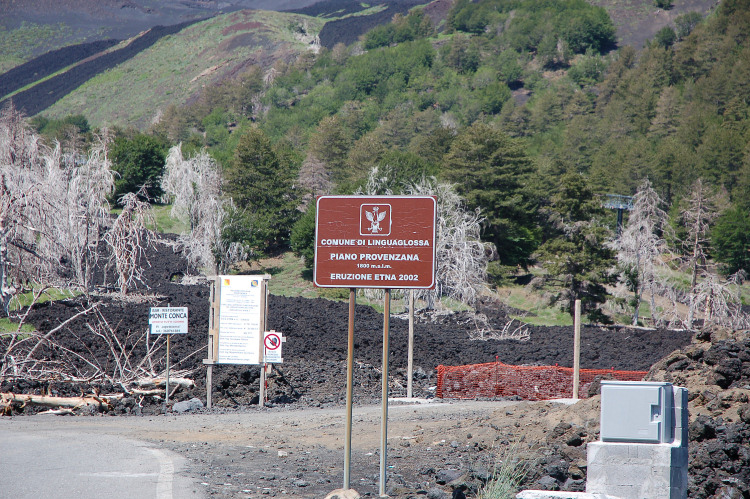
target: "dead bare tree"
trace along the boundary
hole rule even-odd
[[[143,265],[148,263],[146,256],[146,249],[154,244],[154,234],[146,227],[155,225],[149,202],[143,201],[139,197],[146,197],[145,185],[138,193],[129,192],[120,198],[120,203],[123,207],[122,211],[115,221],[112,227],[104,237],[111,250],[111,260],[114,264],[118,278],[118,286],[121,293],[126,295],[130,288],[135,287],[138,282],[142,282]]]
[[[247,255],[241,244],[227,242],[223,236],[223,230],[228,221],[227,210],[231,211],[231,200],[222,196],[220,168],[205,150],[187,160],[183,158],[180,144],[170,149],[166,162],[162,188],[166,194],[166,201],[173,203],[171,215],[189,224],[190,232],[179,237],[190,265],[209,268],[212,273],[225,273],[234,263],[246,259]]]
[[[695,312],[698,306],[698,280],[701,273],[706,271],[709,248],[709,232],[713,221],[719,216],[723,199],[718,195],[713,193],[699,178],[693,185],[685,206],[680,213],[681,217],[680,221],[686,230],[686,237],[681,242],[684,254],[684,261],[691,275],[691,279],[689,293],[688,314],[685,326],[689,329],[693,327]]]
[[[33,134],[20,113],[13,107],[12,102],[0,112],[0,302],[4,315],[8,314],[11,300],[40,269],[36,265],[40,260],[36,254],[36,241],[40,223],[45,220],[41,217],[40,180],[43,176],[45,166],[41,157],[42,149],[37,136]]]
[[[486,289],[487,265],[490,257],[494,252],[494,245],[481,241],[481,225],[484,220],[479,211],[471,211],[467,209],[462,198],[457,193],[453,185],[439,182],[434,178],[424,178],[418,182],[407,186],[404,193],[412,195],[435,195],[437,200],[436,243],[436,253],[437,269],[435,290],[421,290],[416,294],[431,303],[441,296],[446,296],[472,306]]]
[[[664,256],[669,250],[664,234],[670,231],[668,214],[662,208],[664,203],[647,178],[640,185],[634,197],[627,225],[619,236],[611,245],[617,252],[618,262],[623,270],[623,276],[626,284],[633,293],[633,326],[638,324],[642,294],[647,289],[650,293],[652,317],[657,321],[657,310],[655,298],[661,288],[662,280],[658,272],[658,267],[664,267],[666,261]]]
[[[740,292],[740,287],[747,275],[741,270],[726,280],[722,279],[714,272],[704,271],[696,287],[696,303],[702,308],[705,324],[713,324],[735,328],[747,327],[747,320],[742,312]]]
[[[55,255],[57,259],[65,258],[71,265],[74,277],[73,285],[87,293],[94,288],[93,273],[99,259],[104,232],[110,223],[110,206],[107,199],[114,189],[114,176],[108,154],[109,134],[105,128],[86,155],[74,148],[66,151],[57,171],[49,171],[44,192],[49,193],[49,198],[55,206],[49,210],[49,215],[55,219],[51,237],[47,239],[50,253]],[[59,156],[60,150],[59,146],[55,151],[55,156]]]
[[[106,129],[87,153],[79,150],[80,140],[73,136],[67,141],[68,147],[64,150],[58,142],[52,147],[44,146],[29,128],[24,119],[11,105],[4,109],[0,117],[0,301],[5,314],[9,312],[10,301],[14,295],[33,285],[72,287],[89,292],[93,286],[93,271],[100,253],[102,234],[109,219],[109,206],[106,198],[112,191],[114,180],[107,155],[108,139]]]
[[[303,201],[308,202],[316,198],[316,196],[330,194],[333,184],[330,178],[330,172],[327,171],[325,163],[310,153],[307,156],[300,169],[298,178],[301,186],[308,194]]]
[[[486,288],[486,269],[489,258],[494,253],[494,246],[480,240],[482,218],[480,213],[467,210],[462,198],[458,195],[452,185],[438,182],[435,178],[424,178],[408,185],[391,186],[389,170],[376,167],[371,170],[366,184],[358,193],[368,195],[391,195],[396,188],[399,193],[410,195],[434,195],[437,199],[436,244],[436,260],[438,264],[436,275],[436,288],[432,290],[417,290],[415,297],[427,302],[430,308],[434,307],[443,295],[471,306]]]

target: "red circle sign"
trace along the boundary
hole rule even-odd
[[[267,350],[274,350],[278,349],[281,345],[281,340],[279,336],[275,334],[268,334],[264,339],[264,344]]]

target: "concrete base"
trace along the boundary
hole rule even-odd
[[[587,458],[588,462],[586,492],[594,494],[610,494],[623,499],[682,499],[687,497],[688,467],[688,448],[670,444],[648,444],[601,442],[590,442],[587,448]]]
[[[520,492],[516,496],[517,499],[621,499],[605,494],[596,494],[580,492],[562,492],[552,491],[530,490]]]

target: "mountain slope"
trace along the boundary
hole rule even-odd
[[[278,59],[289,59],[311,48],[311,44],[324,21],[306,16],[266,11],[245,10],[222,15],[192,25],[172,35],[161,38],[153,46],[89,79],[73,92],[59,100],[45,111],[46,115],[59,118],[71,114],[84,114],[92,124],[146,127],[167,105],[184,103],[203,86],[241,72],[253,65],[260,64],[265,67]]]
[[[111,38],[122,40],[127,39],[158,25],[167,26],[205,19],[212,16],[244,9],[259,9],[275,11],[297,9],[310,5],[316,0],[104,0],[36,0],[32,1],[0,0],[0,71],[52,50],[71,45]]]

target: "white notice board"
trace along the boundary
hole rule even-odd
[[[261,359],[260,344],[264,312],[265,293],[264,276],[233,276],[219,276],[219,322],[218,363],[239,364],[260,364]]]

